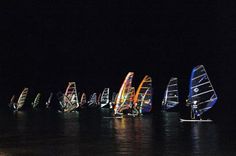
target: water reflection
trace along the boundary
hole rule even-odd
[[[219,145],[219,141],[218,137],[217,128],[215,124],[213,123],[192,123],[191,126],[191,130],[192,146],[193,154],[200,155],[204,155],[202,154],[208,155],[212,155],[217,154],[217,150]]]
[[[173,155],[177,156],[186,155],[219,155],[223,153],[220,149],[229,149],[235,146],[227,142],[227,147],[221,148],[220,144],[225,136],[232,136],[220,133],[218,124],[212,123],[180,123],[178,113],[165,113],[154,115],[133,118],[131,117],[119,119],[115,118],[103,118],[102,112],[88,111],[89,112],[71,113],[43,112],[20,112],[5,114],[0,114],[0,119],[2,123],[0,126],[0,155],[123,155]],[[221,141],[219,140],[220,135]]]

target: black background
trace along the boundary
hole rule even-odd
[[[127,72],[135,71],[134,86],[138,87],[139,83],[146,74],[152,75],[154,86],[154,110],[158,110],[163,96],[166,85],[171,77],[175,76],[179,78],[179,90],[182,103],[188,94],[188,83],[191,71],[194,66],[201,64],[205,66],[219,98],[218,102],[210,112],[213,116],[226,119],[230,118],[235,119],[235,111],[236,106],[234,100],[235,89],[234,81],[236,40],[236,28],[235,3],[227,2],[199,0],[189,1],[177,1],[169,0],[144,2],[111,0],[103,1],[74,1],[51,1],[45,2],[33,1],[1,2],[0,17],[0,79],[1,105],[6,105],[12,94],[19,94],[24,86],[29,87],[32,95],[40,91],[47,95],[51,91],[64,91],[68,81],[77,81],[78,91],[89,94],[93,92],[101,92],[105,86],[117,92]]]

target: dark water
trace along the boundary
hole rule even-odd
[[[173,155],[177,156],[188,155],[236,155],[236,141],[235,128],[231,128],[230,124],[216,123],[180,123],[178,113],[159,113],[136,118],[108,119],[102,117],[108,115],[107,113],[95,112],[90,112],[70,113],[66,114],[53,112],[18,112],[14,114],[11,112],[2,112],[0,115],[0,156],[23,155],[110,155]]]

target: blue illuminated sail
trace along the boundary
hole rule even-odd
[[[191,75],[189,89],[189,94],[188,101],[191,105],[193,115],[198,116],[198,117],[208,110],[213,107],[217,100],[217,96],[209,78],[205,69],[203,65],[200,65],[193,68]]]
[[[162,108],[165,110],[171,109],[172,108],[179,104],[178,89],[178,79],[174,77],[172,77],[169,82],[166,89],[164,97],[162,103]]]

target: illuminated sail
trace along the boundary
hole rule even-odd
[[[48,107],[50,106],[53,95],[53,93],[51,92],[49,97],[46,103],[46,108],[50,108]]]
[[[15,96],[14,94],[11,98],[10,102],[8,106],[11,108],[13,108],[13,107],[15,104],[14,100],[15,102]]]
[[[141,113],[139,114],[150,112],[152,108],[152,89],[153,88],[149,87],[144,94],[142,98],[142,99],[139,111]]]
[[[97,105],[100,106],[101,102],[101,97],[102,95],[101,92],[97,98]]]
[[[74,82],[69,82],[68,86],[64,95],[64,100],[63,98],[65,107],[64,111],[66,112],[69,111],[72,111],[79,107],[78,95],[77,94],[76,83]]]
[[[101,108],[106,107],[109,105],[109,88],[105,88],[103,91],[101,98]]]
[[[64,109],[66,106],[64,103],[64,94],[61,92],[59,92],[56,94],[60,105],[60,109],[64,111]]]
[[[87,94],[83,93],[80,100],[80,107],[83,108],[85,107],[87,101],[86,100],[86,95]]]
[[[132,85],[132,81],[134,74],[133,72],[129,72],[126,77],[121,87],[116,99],[115,106],[115,113],[116,115],[117,111],[121,105],[122,104],[125,102],[127,94],[128,94]]]
[[[132,87],[128,90],[130,91],[127,93],[123,102],[117,110],[118,113],[123,113],[124,110],[128,110],[132,108],[134,100],[135,93],[135,89],[136,88]]]
[[[167,86],[164,97],[162,102],[162,106],[164,110],[167,110],[174,107],[178,104],[179,104],[178,89],[178,79],[174,77],[172,78],[171,78]]]
[[[150,112],[152,107],[152,78],[150,76],[146,75],[143,79],[139,86],[134,98],[134,105],[135,109],[139,110],[138,111],[143,113]]]
[[[217,100],[217,96],[209,78],[205,69],[203,65],[200,65],[193,68],[191,75],[189,89],[189,93],[188,102],[191,104],[193,119],[197,116],[199,117],[201,115],[206,111],[213,107]]]
[[[88,107],[96,107],[97,105],[97,95],[98,94],[94,93],[90,96],[90,100],[88,102]]]
[[[26,98],[28,94],[28,88],[24,88],[24,89],[20,95],[20,96],[16,104],[16,108],[14,109],[18,110],[22,108],[25,103]]]
[[[42,94],[38,93],[34,100],[34,102],[32,104],[33,108],[36,108],[38,105],[40,101],[40,97],[41,95]]]

